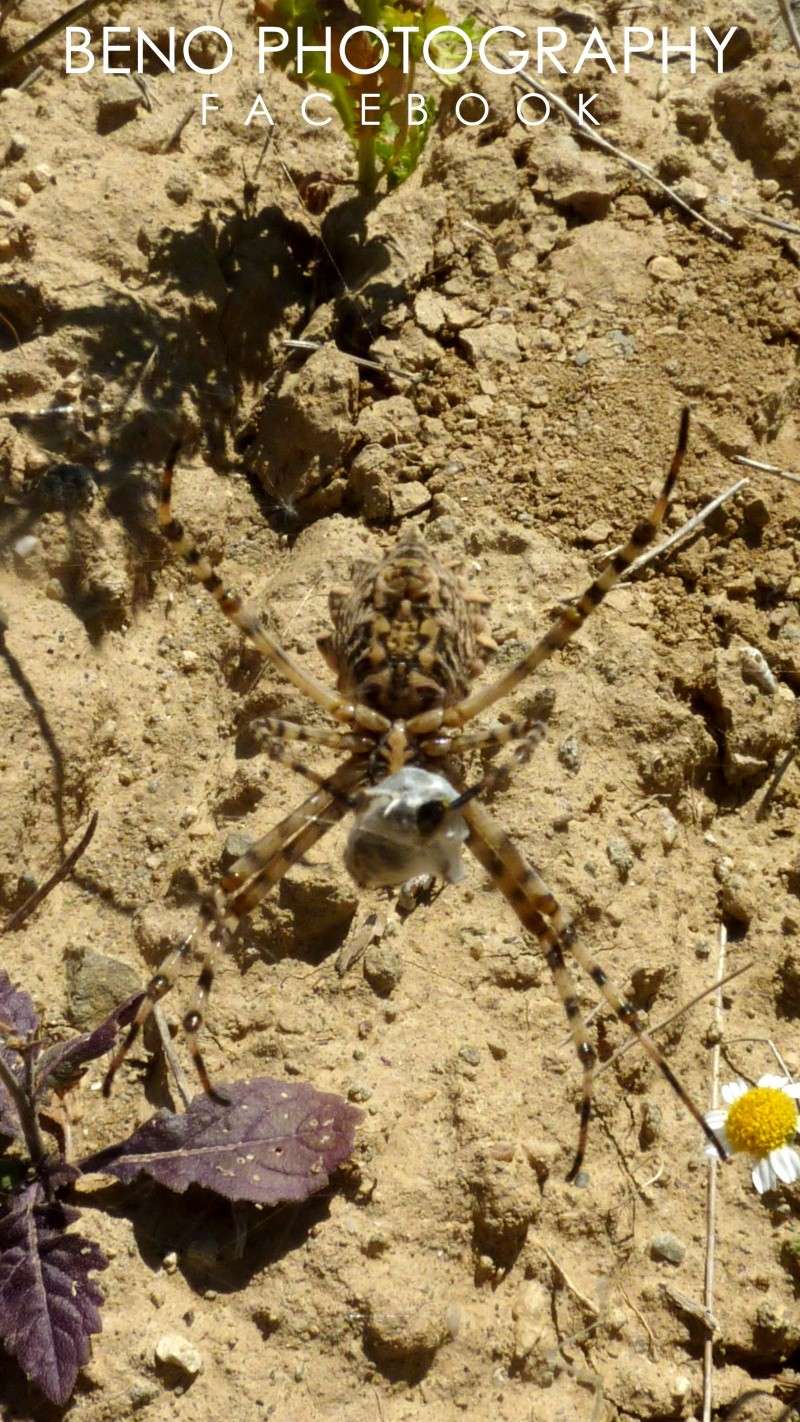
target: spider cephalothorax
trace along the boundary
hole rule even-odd
[[[714,1146],[723,1150],[629,1004],[580,942],[550,889],[479,800],[485,788],[500,782],[505,767],[492,771],[466,790],[461,783],[461,753],[477,748],[517,743],[516,761],[526,760],[545,730],[531,718],[467,728],[474,718],[505,697],[579,630],[660,527],[686,447],[689,413],[684,411],[672,466],[654,508],[577,600],[567,605],[545,634],[518,662],[485,687],[472,688],[483,667],[483,654],[493,647],[484,611],[489,601],[440,560],[415,528],[403,533],[382,562],[357,564],[350,588],[331,593],[332,633],[319,643],[338,681],[334,690],[305,670],[270,634],[262,620],[229,591],[172,514],[171,497],[175,449],[164,471],[159,515],[163,532],[224,612],[288,681],[328,713],[336,725],[326,730],[271,718],[266,724],[281,759],[285,741],[314,743],[346,754],[339,768],[326,777],[298,763],[295,767],[317,787],[307,799],[235,862],[203,909],[210,931],[192,1009],[184,1016],[184,1026],[203,1085],[213,1091],[197,1041],[214,973],[214,951],[227,945],[240,922],[329,829],[348,812],[355,814],[345,853],[346,866],[359,884],[395,886],[424,873],[455,883],[463,876],[462,848],[469,848],[513,909],[525,930],[538,940],[564,1006],[584,1075],[578,1147],[568,1179],[575,1178],[583,1158],[590,1115],[595,1054],[580,1012],[567,954],[590,976],[617,1017],[635,1034]],[[105,1090],[153,1006],[169,990],[190,947],[192,935],[170,953],[148,985],[144,1002],[106,1077]]]

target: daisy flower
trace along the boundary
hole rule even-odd
[[[798,1102],[800,1098],[800,1086],[783,1076],[763,1075],[755,1087],[749,1087],[741,1080],[723,1085],[720,1092],[724,1106],[706,1113],[705,1119],[728,1153],[745,1153],[753,1160],[752,1178],[755,1189],[760,1194],[777,1187],[779,1182],[788,1184],[800,1180],[800,1151],[793,1145],[798,1129]],[[718,1158],[715,1149],[709,1143],[704,1150],[708,1158]]]

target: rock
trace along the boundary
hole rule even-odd
[[[382,997],[388,997],[401,982],[403,970],[403,965],[399,954],[385,943],[378,943],[371,946],[365,953],[363,965],[364,976],[376,993]]]
[[[26,181],[34,192],[40,192],[54,179],[53,170],[46,164],[43,163],[36,166],[26,174]]]
[[[392,514],[395,519],[402,519],[420,511],[431,503],[431,495],[424,485],[418,481],[409,481],[397,485],[393,488],[391,496]]]
[[[600,155],[590,150],[579,149],[570,135],[560,134],[547,144],[539,171],[537,189],[549,194],[552,202],[557,208],[590,221],[606,217],[613,197],[608,166]]]
[[[68,959],[68,1013],[71,1024],[82,1030],[94,1028],[123,1001],[142,988],[141,976],[133,967],[117,959],[86,949],[80,949]]]
[[[520,179],[510,146],[495,144],[490,151],[472,148],[466,157],[456,158],[444,149],[432,159],[429,176],[429,184],[436,183],[456,194],[461,211],[469,215],[477,222],[492,226],[515,215],[519,199]]]
[[[177,1369],[190,1379],[199,1375],[203,1369],[203,1358],[195,1345],[178,1333],[166,1333],[159,1338],[154,1349],[156,1362],[163,1366]]]
[[[711,124],[711,116],[708,106],[701,98],[690,92],[683,95],[676,96],[673,102],[677,130],[681,136],[690,138],[694,143],[701,143],[708,135]]]
[[[579,534],[580,542],[594,547],[608,542],[612,535],[613,531],[610,524],[603,520],[596,520]]]
[[[414,306],[415,317],[420,327],[429,335],[438,335],[447,323],[446,318],[447,300],[438,293],[426,289],[417,294]]]
[[[606,851],[609,861],[616,869],[621,880],[625,883],[635,862],[633,850],[624,835],[608,839],[606,846]]]
[[[791,57],[764,52],[750,61],[743,71],[723,76],[713,92],[713,111],[721,132],[732,145],[740,158],[750,159],[756,167],[759,177],[775,179],[796,195],[800,192],[800,97],[793,81]]]
[[[444,1307],[433,1297],[431,1288],[419,1283],[410,1283],[401,1290],[389,1278],[365,1303],[364,1343],[368,1352],[379,1359],[389,1361],[409,1360],[428,1361],[452,1335]]]
[[[241,831],[233,831],[226,836],[221,856],[222,867],[226,870],[249,850],[254,842],[253,837]]]
[[[384,400],[377,401],[363,410],[358,420],[357,431],[370,443],[391,447],[397,444],[406,444],[419,438],[420,418],[412,401],[407,396],[394,396]]]
[[[765,657],[757,648],[750,646],[744,646],[740,654],[740,662],[743,678],[757,685],[761,691],[768,695],[772,695],[778,690],[778,683]]]
[[[513,1335],[513,1358],[516,1365],[523,1368],[523,1376],[530,1381],[546,1382],[544,1373],[553,1371],[547,1358],[558,1345],[552,1319],[552,1301],[549,1291],[537,1280],[527,1280],[519,1286],[512,1305]]]
[[[353,458],[348,477],[348,487],[367,520],[388,521],[394,512],[392,499],[394,479],[391,471],[388,452],[379,445],[367,445]]]
[[[462,331],[460,335],[460,340],[471,363],[476,366],[485,361],[501,363],[513,363],[521,359],[517,333],[514,327],[504,323],[489,323],[483,326]]]
[[[358,389],[358,367],[330,344],[310,354],[299,372],[285,375],[276,394],[266,398],[248,427],[248,465],[256,471],[270,500],[291,505],[321,488],[339,471],[354,431],[353,419]]]
[[[670,1233],[662,1233],[653,1237],[650,1246],[650,1254],[653,1259],[666,1261],[676,1265],[680,1264],[685,1256],[685,1246],[677,1237]]]
[[[679,826],[677,820],[666,807],[662,807],[658,813],[661,843],[666,854],[675,845],[679,832]]]
[[[567,736],[558,748],[558,759],[570,772],[575,773],[581,768],[581,754],[578,740],[573,736]]]
[[[765,499],[761,496],[748,499],[743,510],[745,520],[749,527],[759,530],[764,528],[770,521],[770,511]]]
[[[718,649],[703,662],[700,672],[693,678],[707,708],[713,716],[723,748],[723,772],[728,785],[737,786],[765,777],[792,743],[795,735],[795,699],[789,690],[776,682],[758,649],[753,648],[740,637],[734,636],[727,647]],[[773,686],[773,694],[764,694],[764,685]]]
[[[537,1218],[540,1207],[540,1194],[536,1177],[527,1161],[515,1157],[510,1161],[498,1160],[489,1146],[478,1150],[469,1183],[473,1198],[473,1224],[475,1249],[481,1254],[488,1256],[496,1268],[507,1270],[513,1265],[525,1241],[530,1223]]]
[[[648,265],[647,271],[655,280],[663,282],[678,282],[684,279],[684,270],[674,258],[667,256],[655,256]]]

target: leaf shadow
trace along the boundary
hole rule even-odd
[[[267,1208],[245,1203],[234,1204],[198,1186],[191,1185],[183,1195],[176,1195],[154,1182],[141,1180],[134,1185],[111,1184],[81,1196],[82,1209],[90,1216],[93,1209],[130,1220],[142,1261],[154,1274],[163,1273],[165,1259],[177,1254],[177,1269],[193,1292],[202,1295],[211,1287],[219,1293],[232,1294],[244,1288],[254,1277],[307,1243],[313,1228],[329,1219],[329,1202],[337,1187],[334,1175],[327,1189],[299,1204],[283,1204]]]

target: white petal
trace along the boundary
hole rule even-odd
[[[774,1150],[770,1153],[769,1162],[778,1178],[783,1183],[790,1184],[800,1178],[800,1155],[797,1150],[786,1146]]]
[[[784,1088],[785,1094],[796,1100],[800,1098],[800,1083],[790,1083]]]
[[[752,1170],[752,1179],[756,1190],[760,1194],[772,1189],[776,1188],[778,1181],[769,1159],[765,1157],[758,1160]]]
[[[781,1090],[785,1090],[790,1081],[784,1076],[779,1076],[772,1074],[766,1074],[758,1079],[757,1087],[764,1087]]]
[[[728,1113],[727,1108],[717,1108],[706,1113],[705,1114],[706,1123],[715,1131],[724,1126],[726,1122]]]
[[[745,1082],[740,1080],[735,1082],[723,1084],[720,1092],[723,1102],[728,1105],[739,1099],[749,1088]]]
[[[733,1154],[724,1126],[715,1129],[714,1133],[728,1156]],[[704,1149],[706,1157],[713,1160],[720,1161],[719,1153],[711,1143],[707,1142]]]

